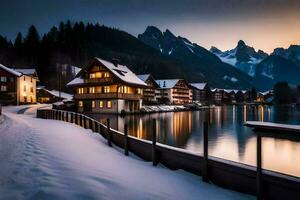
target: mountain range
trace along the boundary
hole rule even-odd
[[[288,49],[281,48],[277,48],[269,55],[261,50],[256,51],[253,47],[246,45],[244,41],[240,40],[235,48],[224,52],[215,47],[211,47],[210,51],[216,55],[224,62],[228,63],[253,77],[253,83],[258,89],[263,90],[271,89],[276,82],[282,81],[286,81],[293,85],[300,85],[300,45],[291,45]]]
[[[181,70],[186,74],[188,81],[193,82],[200,82],[204,81],[210,83],[208,84],[214,87],[235,88],[251,88],[252,84],[252,77],[251,77],[245,73],[229,64],[224,62],[217,56],[211,52],[181,36],[176,36],[171,32],[167,28],[167,30],[163,32],[156,27],[152,26],[148,26],[144,33],[138,35],[138,39],[157,50],[162,54],[169,57],[184,63]]]

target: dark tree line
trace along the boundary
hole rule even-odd
[[[36,67],[41,83],[47,86],[51,86],[55,87],[57,80],[57,73],[61,73],[57,69],[57,63],[74,65],[80,67],[87,63],[89,59],[96,56],[106,59],[119,58],[123,64],[134,67],[131,69],[138,73],[149,73],[165,75],[172,71],[171,76],[182,76],[182,72],[178,70],[178,63],[173,60],[169,60],[161,56],[157,51],[141,42],[134,37],[126,32],[96,24],[78,22],[74,23],[68,22],[61,22],[58,27],[53,27],[46,33],[41,35],[34,26],[30,26],[25,36],[20,33],[18,33],[14,41],[10,41],[0,35],[0,63],[12,67]]]

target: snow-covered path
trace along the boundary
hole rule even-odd
[[[0,199],[87,199],[194,199],[255,199],[253,197],[220,188],[210,184],[203,183],[199,177],[183,171],[172,171],[161,166],[153,167],[151,163],[143,161],[134,156],[126,157],[120,149],[107,147],[105,140],[100,136],[75,125],[60,121],[39,119],[35,118],[35,112],[37,105],[25,111],[25,114],[16,114],[23,107],[7,107],[3,108],[5,120],[0,126]]]

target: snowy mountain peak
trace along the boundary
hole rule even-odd
[[[237,44],[236,48],[223,52],[215,47],[211,47],[210,51],[219,57],[222,61],[232,65],[237,68],[247,73],[252,76],[254,76],[255,72],[255,65],[261,61],[269,55],[262,51],[261,50],[257,51],[252,47],[248,46],[243,40],[239,40]]]

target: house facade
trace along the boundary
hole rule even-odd
[[[209,87],[207,83],[190,83],[190,86],[192,90],[192,94],[193,98],[191,99],[195,102],[198,102],[202,104],[207,104],[209,103],[210,95],[210,91]]]
[[[163,80],[156,80],[156,82],[159,86],[159,90],[160,92],[157,96],[157,98],[158,102],[176,104],[187,104],[192,102],[192,91],[190,88],[188,83],[183,79],[167,79]]]
[[[14,105],[25,104],[36,103],[36,85],[37,79],[38,81],[37,75],[34,69],[24,69],[20,70],[16,69],[12,69],[0,64],[0,94],[1,92],[0,103],[3,104],[16,104]]]
[[[142,75],[137,75],[137,77],[146,83],[148,87],[143,89],[143,104],[156,104],[157,102],[157,97],[160,95],[159,86],[156,82],[152,75],[150,74],[140,74]]]
[[[113,63],[99,58],[94,58],[89,64],[83,67],[81,71],[77,74],[75,79],[68,83],[67,86],[73,89],[76,106],[78,112],[108,113],[117,113],[128,112],[130,113],[139,111],[142,105],[143,97],[143,90],[148,85],[141,80],[131,71],[127,67],[116,62]]]

